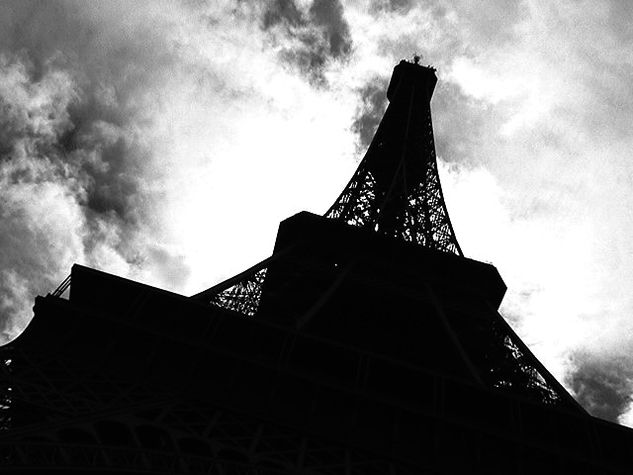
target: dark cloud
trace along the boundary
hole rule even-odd
[[[132,215],[127,211],[132,197],[138,192],[137,182],[143,164],[147,163],[148,149],[131,130],[136,128],[146,89],[151,87],[154,75],[169,61],[167,50],[150,31],[138,30],[136,39],[105,37],[104,25],[98,26],[79,8],[70,3],[56,3],[24,2],[19,9],[14,2],[6,5],[9,14],[3,16],[13,18],[4,50],[5,59],[23,67],[27,76],[25,87],[41,95],[50,91],[43,91],[43,78],[65,77],[74,94],[57,113],[35,121],[30,110],[29,123],[46,124],[61,136],[45,136],[55,151],[55,159],[74,170],[85,182],[85,205],[93,212],[106,214],[114,211],[122,219]],[[25,131],[10,130],[11,137],[3,137],[3,143],[16,143],[24,139]],[[3,108],[4,118],[13,124],[20,123]],[[30,138],[39,145],[44,137],[30,134]],[[52,107],[60,102],[52,99]],[[21,56],[17,59],[14,52],[20,52]],[[50,153],[38,152],[50,158]]]
[[[327,67],[332,61],[341,61],[349,57],[352,49],[352,41],[348,23],[345,19],[343,7],[339,0],[314,0],[307,10],[302,10],[291,0],[273,0],[263,12],[261,24],[263,29],[271,34],[272,40],[280,46],[280,57],[282,61],[295,67],[315,85],[323,86],[328,84],[324,74]]]
[[[625,44],[633,42],[633,30],[630,25],[633,21],[633,4],[630,2],[614,0],[608,3],[609,7],[609,11],[607,19],[607,24],[608,30],[612,32],[617,37],[618,43]]]
[[[385,77],[374,77],[362,87],[358,90],[359,102],[351,129],[357,136],[357,151],[363,153],[367,149],[384,114],[388,103],[386,93],[388,85],[389,79]]]
[[[180,260],[155,244],[147,244],[147,238],[152,232],[152,218],[160,204],[160,192],[147,185],[148,180],[157,177],[154,149],[143,133],[152,125],[145,109],[153,104],[152,88],[169,74],[175,63],[173,50],[157,30],[130,15],[120,22],[120,5],[113,3],[102,8],[79,2],[21,2],[0,3],[0,196],[0,247],[9,250],[0,257],[0,327],[5,335],[14,334],[29,318],[33,294],[49,292],[76,261],[95,266],[112,265],[120,271],[125,268],[155,267],[157,275],[187,274]]]
[[[448,82],[439,80],[431,102],[433,121],[434,136],[437,154],[445,161],[475,164],[484,162],[487,157],[481,156],[481,152],[484,148],[484,142],[485,138],[484,129],[490,126],[491,115],[479,102],[463,94],[458,86]]]
[[[309,17],[312,22],[318,26],[327,42],[329,53],[335,58],[347,56],[351,50],[351,39],[349,27],[343,15],[343,8],[341,4],[338,0],[315,0],[309,10]]]
[[[405,14],[414,6],[415,2],[412,0],[374,0],[370,5],[370,9],[373,13],[390,12],[397,12]]]
[[[566,381],[580,404],[591,414],[597,417],[618,423],[618,418],[627,410],[631,401],[631,395],[633,388],[633,367],[630,360],[622,358],[606,358],[585,353],[578,352],[573,359],[576,368],[566,376]]]
[[[296,5],[293,0],[275,0],[270,3],[268,7],[264,12],[262,21],[262,25],[265,30],[267,30],[277,25],[282,24],[287,28],[305,26],[305,20],[303,14]]]

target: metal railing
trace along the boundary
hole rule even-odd
[[[60,284],[51,294],[52,296],[57,297],[61,297],[71,285],[71,275],[68,275]]]

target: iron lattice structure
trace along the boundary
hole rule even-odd
[[[440,313],[446,315],[456,339],[452,343],[456,345],[455,351],[467,356],[473,377],[488,387],[507,392],[514,393],[553,407],[578,407],[565,390],[538,360],[498,312],[493,308],[488,308],[483,311],[471,311],[467,318],[453,314],[455,309],[450,308],[441,308]],[[265,277],[270,268],[279,276],[278,264],[284,260],[283,254],[275,254],[237,276],[191,297],[196,300],[208,303],[214,307],[230,310],[248,318],[267,318],[258,314],[260,308],[265,287]],[[323,266],[308,265],[304,262],[293,262],[295,269],[300,269],[299,274],[318,273],[323,272]],[[355,273],[359,264],[352,262],[341,269],[342,276],[348,276]],[[297,277],[293,274],[283,275],[284,286],[291,288],[291,283]],[[431,288],[426,290],[432,294],[432,300],[438,303],[440,299]],[[332,286],[339,281],[333,277]],[[332,288],[326,288],[324,292],[330,292]]]
[[[387,237],[414,243],[427,248],[463,256],[452,226],[443,197],[437,166],[431,117],[430,101],[437,79],[433,68],[403,61],[395,69],[387,93],[390,103],[367,152],[349,183],[325,215],[329,219],[376,232]],[[474,375],[489,387],[513,391],[549,405],[570,404],[569,398],[565,391],[538,361],[497,312],[491,308],[494,318],[472,316],[464,321],[455,323],[459,351],[470,356]],[[250,317],[256,316],[262,297],[268,267],[284,257],[277,253],[243,273],[196,295],[191,298]]]
[[[291,473],[342,475],[349,473],[371,473],[377,469],[385,473],[411,475],[415,473],[383,458],[318,437],[312,437],[260,417],[255,417],[209,402],[189,397],[160,385],[148,385],[146,381],[131,382],[107,371],[86,371],[82,364],[66,357],[9,348],[1,352],[3,363],[0,367],[0,379],[6,383],[1,390],[4,399],[0,408],[0,465],[4,473],[90,473],[130,473],[244,475],[283,475]],[[151,335],[152,345],[173,344],[173,339],[168,336]],[[107,351],[120,351],[112,341],[103,357],[113,357]]]
[[[384,235],[419,244],[429,248],[463,255],[454,233],[444,200],[438,173],[430,106],[430,100],[437,80],[434,69],[403,61],[395,69],[388,92],[390,103],[365,156],[354,175],[337,200],[326,213],[326,217],[342,221],[348,224],[370,229]]]
[[[539,362],[498,312],[506,287],[494,266],[463,258],[448,217],[438,177],[429,106],[436,79],[433,69],[402,61],[395,69],[388,93],[391,103],[368,151],[353,178],[325,217],[302,212],[281,222],[272,256],[230,279],[189,298],[77,265],[53,294],[36,298],[34,319],[18,338],[0,349],[0,464],[4,473],[147,473],[241,475],[389,475],[584,473],[609,475],[630,473],[633,431],[591,418]]]
[[[75,265],[70,300],[51,295],[36,300],[36,319],[18,340],[0,350],[2,390],[0,445],[0,465],[4,473],[146,473],[244,475],[408,475],[468,473],[513,474],[558,473],[624,474],[630,472],[627,445],[633,442],[631,430],[591,419],[583,412],[515,396],[506,391],[491,391],[452,372],[446,361],[456,349],[446,347],[442,333],[431,335],[419,345],[439,344],[429,350],[439,361],[408,362],[373,347],[371,351],[286,326],[223,309]],[[420,310],[429,318],[445,312],[454,324],[451,307],[433,310],[432,298]],[[352,286],[364,278],[349,265],[337,274],[351,277]],[[384,284],[369,278],[359,283],[376,294]],[[335,277],[332,287],[345,295],[348,283]],[[276,262],[267,262],[268,278],[276,276]],[[311,274],[321,271],[314,262],[304,264]],[[480,322],[483,327],[492,314],[481,311]],[[188,325],[180,325],[179,311],[188,316]],[[426,284],[415,300],[433,291]],[[266,309],[265,298],[257,314],[261,318]],[[394,346],[406,346],[406,334]],[[499,359],[498,371],[507,371]]]

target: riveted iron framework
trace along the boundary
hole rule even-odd
[[[434,69],[403,61],[395,68],[387,94],[391,101],[367,152],[349,183],[325,216],[336,221],[375,232],[386,237],[413,243],[432,249],[463,256],[455,236],[443,197],[437,167],[431,119],[430,100],[437,80]],[[512,391],[550,405],[571,404],[565,391],[529,351],[494,308],[480,316],[475,314],[453,324],[455,328],[457,351],[467,356],[474,378],[490,387]],[[284,257],[279,252],[242,273],[192,297],[218,307],[234,311],[248,317],[256,316],[262,297],[268,268]],[[296,280],[296,275],[288,275],[284,278],[288,281]]]
[[[4,472],[67,473],[125,473],[246,475],[304,473],[341,475],[355,471],[363,473],[379,468],[385,473],[412,475],[412,471],[397,467],[392,461],[318,437],[312,437],[259,417],[254,417],[205,401],[186,399],[175,391],[148,385],[145,381],[134,384],[106,372],[94,371],[86,374],[75,361],[10,348],[11,358],[18,362],[18,375],[8,373],[8,365],[0,365],[0,379],[12,381],[11,399],[1,408],[8,416],[0,419],[0,466]],[[154,336],[152,344],[169,343],[169,339]]]
[[[372,230],[380,234],[445,252],[463,255],[452,226],[444,200],[438,172],[431,117],[430,100],[437,80],[434,68],[418,65],[417,58],[414,63],[402,61],[396,66],[387,93],[390,103],[366,154],[355,173],[339,197],[326,213],[326,217],[351,225]],[[194,298],[225,309],[234,310],[248,316],[254,316],[258,308],[266,273],[265,263],[279,256],[274,256],[241,274],[198,294]]]
[[[21,336],[0,349],[0,465],[5,473],[199,473],[223,475],[393,475],[479,473],[524,475],[534,473],[630,473],[633,431],[590,417],[535,357],[498,312],[506,287],[494,266],[464,258],[453,233],[439,183],[428,102],[436,82],[434,71],[414,62],[397,65],[387,94],[391,103],[367,153],[349,184],[324,218],[303,212],[281,222],[273,255],[236,276],[189,298],[77,265],[54,293],[36,299],[35,317]]]
[[[348,224],[370,229],[384,235],[419,244],[429,248],[462,255],[445,204],[438,174],[430,106],[430,100],[437,80],[434,69],[403,61],[395,69],[388,92],[390,103],[365,156],[354,175],[337,200],[326,213],[326,217],[342,221]]]
[[[480,302],[463,303],[464,297],[459,298],[459,306],[442,295],[443,290],[419,281],[411,291],[418,293],[420,319],[436,319],[442,322],[443,330],[450,336],[449,342],[455,353],[461,355],[473,380],[486,387],[513,393],[550,406],[580,409],[565,390],[537,359],[492,305]],[[277,303],[274,312],[278,319],[280,314],[291,315],[285,320],[300,328],[313,316],[316,308],[323,304],[324,296],[331,301],[346,302],[343,306],[355,305],[357,312],[366,313],[372,312],[372,305],[356,298],[367,290],[355,289],[353,281],[364,278],[365,266],[362,255],[326,255],[286,249],[276,253],[239,275],[191,297],[195,300],[238,313],[244,317],[269,319],[271,310],[265,306],[266,294],[281,294],[283,299],[282,310]],[[305,276],[323,276],[319,285]],[[310,296],[305,303],[299,296],[306,295],[306,287]],[[432,307],[424,312],[424,300]],[[317,233],[316,226],[314,230],[305,230],[305,234]],[[267,282],[266,277],[274,276],[274,282]],[[453,284],[460,285],[458,279],[454,279]]]
[[[240,314],[84,268],[74,266],[70,301],[51,295],[36,300],[36,320],[19,340],[0,349],[2,392],[0,443],[0,465],[4,473],[178,473],[230,475],[341,475],[489,473],[512,474],[541,473],[545,467],[553,473],[629,473],[628,451],[616,449],[633,442],[633,431],[593,419],[565,404],[545,405],[528,397],[515,397],[511,391],[495,391],[468,380],[444,361],[455,349],[446,348],[444,334],[433,334],[420,344],[439,343],[428,351],[442,360],[443,369],[430,362],[405,361],[373,346],[369,350],[263,319],[246,318]],[[453,324],[458,316],[444,303],[433,312],[433,296],[419,310],[445,315]],[[369,278],[359,283],[376,293],[401,291]],[[334,273],[360,282],[352,260]],[[339,280],[331,287],[345,293],[348,284]],[[277,263],[268,261],[269,278],[274,278]],[[306,324],[306,331],[323,316],[323,312]],[[414,300],[433,290],[427,286]],[[408,345],[401,337],[394,348]],[[182,325],[181,315],[187,315],[189,325]]]
[[[0,464],[3,470],[46,472],[54,470],[64,473],[102,473],[148,473],[242,475],[304,473],[340,474],[369,471],[378,467],[386,473],[412,474],[403,468],[399,469],[391,462],[319,437],[311,437],[265,419],[242,414],[205,401],[188,400],[175,392],[141,382],[134,384],[106,372],[95,371],[87,373],[75,361],[10,348],[11,358],[19,363],[18,375],[8,374],[8,364],[0,365],[0,377],[3,381],[12,380],[12,391],[5,389],[2,394],[13,393],[5,407],[0,407],[8,416],[0,419]],[[152,344],[169,343],[170,339],[154,335]],[[188,344],[186,352],[194,349]],[[29,414],[23,412],[28,404]]]

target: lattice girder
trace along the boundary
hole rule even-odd
[[[395,67],[404,69],[385,115],[365,156],[351,180],[325,216],[352,225],[367,228],[382,234],[422,245],[430,248],[462,255],[461,251],[453,230],[444,201],[438,174],[431,119],[429,83],[435,80],[434,70],[405,62]]]

